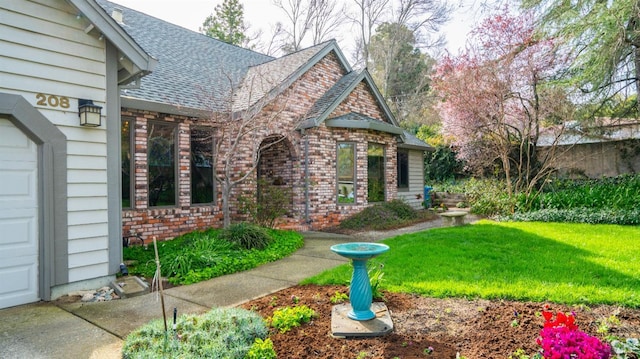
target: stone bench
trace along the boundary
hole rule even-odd
[[[469,213],[462,211],[449,211],[440,214],[443,218],[445,224],[450,225],[464,225],[464,220],[465,216]]]

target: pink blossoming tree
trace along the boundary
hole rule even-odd
[[[556,157],[557,141],[562,132],[564,122],[571,119],[573,107],[569,102],[565,93],[552,85],[553,77],[566,65],[566,57],[559,53],[554,41],[535,38],[533,16],[529,14],[511,15],[506,7],[500,14],[486,20],[471,34],[466,49],[458,57],[446,56],[438,67],[434,87],[442,98],[439,109],[443,124],[444,135],[449,138],[457,150],[459,158],[466,161],[469,170],[476,174],[499,171],[507,181],[509,196],[519,193],[531,194],[540,189],[540,185],[553,170],[553,162]],[[547,150],[539,151],[538,145],[541,135],[552,126],[554,130],[548,132],[551,136]]]

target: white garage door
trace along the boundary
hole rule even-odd
[[[38,180],[37,170],[38,166],[37,146],[19,129],[12,124],[8,119],[0,118],[0,308],[18,305],[33,302],[39,300],[38,285]]]

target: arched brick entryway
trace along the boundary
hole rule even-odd
[[[265,139],[261,145],[262,150],[257,170],[257,176],[258,182],[257,193],[259,208],[266,214],[264,211],[279,211],[284,218],[293,218],[294,176],[294,153],[291,142],[286,138],[282,136],[272,136]]]

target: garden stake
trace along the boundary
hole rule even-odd
[[[173,330],[174,334],[176,337],[176,339],[178,339],[177,330],[177,307],[174,307],[173,316]]]
[[[158,287],[159,289],[163,316],[165,333],[168,332],[166,315],[164,302],[163,291],[161,272],[161,267],[158,253],[156,237],[154,235],[153,240],[155,254],[156,268],[156,275],[158,282]]]

